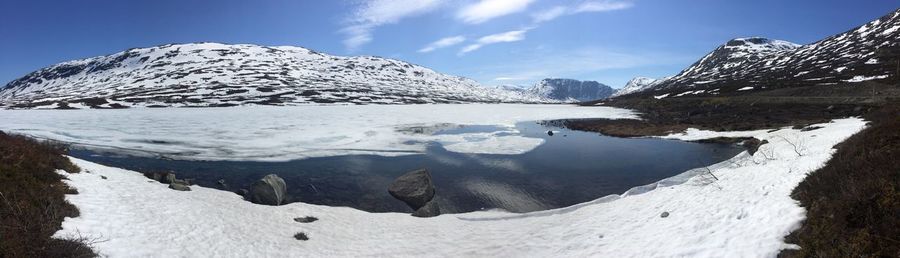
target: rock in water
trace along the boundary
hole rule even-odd
[[[266,205],[280,205],[284,200],[286,192],[286,185],[284,180],[278,176],[273,174],[270,174],[257,181],[252,185],[247,197],[251,202]]]
[[[548,130],[547,132],[548,136],[553,136],[554,134],[552,130]]]
[[[432,217],[440,215],[440,209],[437,203],[437,200],[430,200],[425,206],[418,208],[413,214],[412,212],[412,216],[419,217]]]
[[[397,178],[389,187],[388,192],[394,197],[404,202],[414,210],[418,210],[432,200],[435,194],[435,192],[430,173],[424,169],[420,169],[405,174]]]

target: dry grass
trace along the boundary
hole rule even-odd
[[[63,156],[64,148],[46,143],[39,143],[25,137],[9,135],[0,132],[0,257],[91,257],[96,256],[89,246],[95,240],[79,236],[75,236],[64,239],[54,239],[50,237],[60,229],[64,217],[76,217],[80,214],[76,207],[65,201],[64,195],[75,191],[62,182],[63,176],[55,172],[59,168],[75,174],[80,170]]]
[[[801,250],[785,252],[782,256],[789,257],[900,257],[900,108],[895,105],[872,113],[865,117],[873,122],[870,127],[841,143],[832,159],[822,168],[814,172],[794,190],[792,197],[798,200],[808,210],[807,219],[800,228],[788,237],[788,241],[800,246]]]

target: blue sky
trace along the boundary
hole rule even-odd
[[[336,55],[373,55],[399,59],[426,66],[445,73],[469,77],[488,85],[503,84],[529,85],[544,77],[560,77],[599,81],[617,88],[634,76],[660,77],[675,74],[727,40],[737,37],[760,36],[806,44],[845,31],[886,14],[900,7],[898,0],[846,1],[827,0],[811,1],[756,0],[752,1],[695,0],[466,0],[451,1],[431,0],[322,1],[280,0],[243,1],[239,0],[192,1],[170,0],[149,1],[127,0],[114,1],[96,0],[70,1],[21,0],[0,0],[0,85],[30,72],[58,62],[113,53],[134,47],[145,47],[170,43],[211,42],[301,46]]]

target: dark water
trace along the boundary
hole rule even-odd
[[[140,171],[172,170],[181,178],[194,178],[199,185],[228,190],[246,188],[254,181],[269,173],[277,174],[287,182],[290,200],[334,206],[348,206],[368,211],[381,212],[389,211],[412,212],[406,205],[390,196],[386,189],[393,179],[408,171],[425,167],[432,173],[442,211],[448,213],[500,208],[516,212],[523,212],[563,207],[595,199],[610,194],[619,194],[632,187],[651,183],[693,168],[716,163],[738,154],[742,149],[732,145],[695,143],[657,139],[626,139],[564,129],[529,122],[516,125],[524,136],[544,138],[546,143],[525,154],[514,155],[461,154],[447,151],[438,144],[429,145],[425,154],[396,157],[386,157],[371,155],[353,155],[308,159],[283,162],[186,161],[104,154],[87,150],[73,150],[70,154],[75,157],[106,165]],[[452,134],[496,131],[501,129],[493,126],[467,126],[441,130],[434,134]],[[216,184],[218,179],[225,179],[227,186],[223,187]],[[547,136],[548,129],[556,131],[554,136]]]

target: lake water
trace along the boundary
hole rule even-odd
[[[516,212],[524,212],[563,207],[592,200],[610,194],[619,194],[632,187],[648,184],[693,168],[714,164],[738,154],[743,149],[733,145],[707,144],[658,139],[629,139],[610,137],[529,122],[518,122],[515,127],[519,136],[544,139],[544,143],[522,154],[478,154],[447,151],[440,143],[428,143],[423,154],[395,156],[367,155],[346,155],[273,162],[265,161],[194,161],[132,156],[74,148],[70,154],[75,157],[106,165],[140,171],[172,170],[181,178],[194,178],[199,185],[232,191],[248,187],[251,182],[273,172],[286,180],[290,200],[333,206],[347,206],[374,212],[412,212],[405,204],[389,195],[386,190],[393,179],[411,170],[427,168],[433,176],[438,200],[444,213],[453,213],[498,208]],[[433,135],[461,135],[498,132],[495,136],[504,136],[509,128],[490,125],[469,125],[440,127],[420,130],[414,133]],[[223,178],[227,186],[221,186],[215,182]],[[547,134],[548,129],[554,131],[553,137]]]

